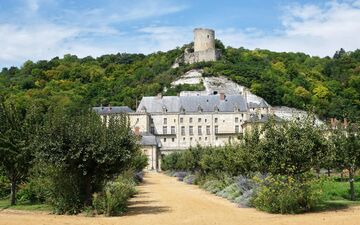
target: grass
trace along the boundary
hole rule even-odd
[[[35,203],[25,202],[18,202],[16,205],[12,206],[10,204],[10,200],[8,199],[1,199],[0,202],[0,211],[4,210],[5,209],[25,210],[34,211],[50,211],[52,210],[51,206],[44,204]]]
[[[350,185],[349,187],[349,182],[341,182],[333,180],[327,180],[329,181],[325,181],[322,188],[323,192],[323,198],[325,201],[338,200],[350,200],[350,195],[349,191]],[[355,192],[356,200],[360,200],[360,182],[356,182],[354,183],[355,187]]]

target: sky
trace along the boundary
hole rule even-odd
[[[95,57],[105,54],[115,54],[119,52],[138,53],[149,53],[169,50],[193,41],[192,30],[197,27],[210,28],[215,30],[216,38],[221,40],[226,46],[243,47],[250,49],[258,48],[281,52],[302,52],[315,56],[331,56],[341,47],[350,52],[360,47],[360,0],[222,0],[85,0],[0,0],[0,67],[20,66],[27,60],[49,60],[57,56],[61,57],[65,54],[74,54],[80,57],[91,56]]]

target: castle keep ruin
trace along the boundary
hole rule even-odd
[[[220,51],[215,49],[215,31],[210,29],[199,28],[195,28],[193,32],[194,32],[194,45],[193,49],[188,48],[185,50],[184,57],[184,62],[189,64],[199,62],[215,61],[220,58]]]

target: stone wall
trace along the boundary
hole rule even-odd
[[[195,52],[189,53],[184,53],[184,62],[188,64],[190,64],[198,62],[216,61],[217,60],[220,58],[220,52],[219,50],[211,49],[207,49],[207,50]]]

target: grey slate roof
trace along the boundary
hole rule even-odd
[[[143,97],[136,111],[139,112],[145,107],[147,112],[152,113],[173,112],[181,112],[182,108],[186,112],[199,112],[200,110],[204,112],[215,112],[217,107],[220,112],[233,112],[237,109],[240,111],[247,111],[247,107],[245,99],[242,95],[226,95],[224,100],[220,100],[220,95],[211,95],[207,96],[171,96],[157,97],[159,96],[151,97]]]
[[[258,115],[251,115],[249,119],[244,122],[247,123],[255,123],[253,122],[260,123],[264,123],[268,122],[271,118],[275,120],[275,122],[283,122],[284,120],[279,117],[275,115],[261,115],[261,117],[260,119]]]
[[[147,146],[157,146],[158,144],[158,143],[155,136],[151,134],[141,134],[141,136],[140,145]]]
[[[127,106],[117,106],[115,107],[93,107],[92,109],[97,113],[100,115],[118,114],[119,113],[126,113],[135,112],[132,109]]]
[[[249,102],[248,105],[249,108],[268,108],[269,106],[269,104],[265,102],[266,101],[262,99],[260,102],[260,103]]]

